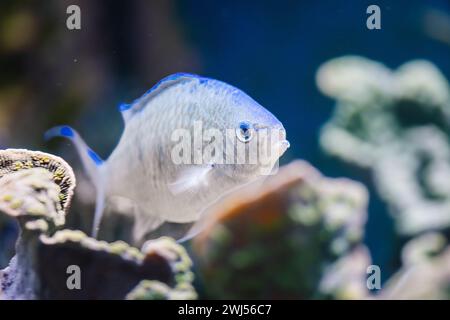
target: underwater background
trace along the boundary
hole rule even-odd
[[[383,283],[400,267],[399,254],[408,237],[398,236],[390,202],[382,195],[371,166],[359,165],[341,153],[329,149],[320,139],[324,126],[332,120],[336,109],[351,102],[318,86],[317,71],[326,61],[345,56],[359,56],[367,59],[367,70],[363,60],[360,67],[363,73],[373,67],[368,61],[376,61],[393,70],[412,60],[423,59],[433,64],[446,79],[450,79],[450,3],[445,0],[421,1],[226,1],[218,2],[202,0],[132,1],[21,1],[3,0],[0,5],[0,148],[23,148],[48,152],[62,156],[76,171],[79,193],[74,196],[75,208],[86,206],[92,210],[92,204],[84,204],[83,197],[89,198],[90,188],[83,180],[79,161],[70,143],[59,141],[45,142],[42,135],[48,128],[61,124],[67,124],[77,128],[90,146],[104,159],[113,151],[123,129],[123,121],[116,107],[123,102],[130,102],[154,85],[159,79],[176,72],[190,72],[225,81],[243,90],[275,115],[284,124],[291,147],[281,159],[281,165],[296,159],[306,160],[327,177],[346,177],[363,183],[369,190],[368,220],[365,229],[364,242],[370,251],[372,263],[381,267]],[[67,30],[66,25],[66,7],[75,3],[81,7],[81,30]],[[381,30],[369,30],[366,26],[367,6],[377,4],[381,10]],[[17,234],[12,226],[3,230],[0,236],[0,249],[8,247]],[[426,123],[438,127],[445,136],[449,136],[448,126],[440,124],[438,118],[426,115]],[[400,123],[408,122],[421,107],[409,112],[395,114]],[[370,143],[377,138],[366,138]]]

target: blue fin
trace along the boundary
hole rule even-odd
[[[150,100],[159,94],[166,89],[174,85],[187,81],[198,80],[200,84],[205,83],[208,79],[194,74],[184,73],[176,73],[166,77],[159,81],[150,89],[139,98],[135,100],[130,104],[123,103],[119,105],[119,111],[121,112],[124,119],[125,123],[135,114],[144,108]]]
[[[121,103],[118,107],[118,108],[122,115],[124,122],[127,123],[127,122],[131,117],[133,115],[132,108],[132,104]]]
[[[68,126],[60,126],[49,129],[44,136],[46,140],[56,137],[63,137],[71,140],[74,144],[81,159],[83,165],[87,173],[89,178],[96,188],[97,193],[96,208],[93,229],[93,236],[96,237],[105,204],[104,183],[105,175],[103,174],[104,170],[104,161],[91,149],[87,145],[81,137],[75,130]]]

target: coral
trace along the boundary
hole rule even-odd
[[[66,212],[69,206],[75,184],[74,176],[69,166],[62,160],[51,155],[23,150],[7,150],[1,152],[0,211],[19,222],[21,230],[16,246],[16,253],[8,267],[0,272],[0,298],[5,299],[123,299],[143,280],[158,281],[170,289],[169,298],[175,298],[189,292],[191,297],[195,297],[195,291],[190,287],[193,277],[190,267],[192,263],[185,250],[172,239],[164,238],[153,241],[140,250],[120,241],[109,243],[88,237],[83,232],[74,230],[57,230],[63,226]],[[69,266],[77,266],[81,272],[80,289],[69,289],[67,283]],[[152,298],[151,294],[144,297]]]
[[[5,150],[0,150],[0,176],[2,188],[1,189],[0,205],[2,210],[8,214],[16,217],[23,214],[30,215],[36,214],[42,216],[44,211],[52,223],[56,226],[60,226],[64,224],[65,220],[65,215],[70,203],[75,185],[75,178],[71,167],[63,160],[56,156],[40,152],[17,149],[9,149]],[[42,169],[30,171],[26,169],[36,169],[40,168]]]
[[[336,108],[333,116],[324,127],[321,134],[321,146],[330,154],[338,157],[352,164],[371,170],[377,188],[382,198],[387,202],[401,234],[412,235],[429,230],[450,228],[450,145],[449,141],[450,123],[450,90],[447,80],[434,65],[426,61],[419,60],[406,63],[393,72],[382,64],[360,57],[348,56],[330,60],[320,67],[317,74],[317,84],[321,91],[337,101]]]
[[[368,286],[369,276],[377,266],[371,264],[371,254],[362,242],[366,217],[367,191],[361,184],[345,179],[332,179],[324,177],[307,163],[296,161],[284,167],[262,187],[248,186],[218,203],[207,223],[207,230],[193,241],[193,252],[198,263],[198,273],[203,281],[204,298],[230,298],[235,299],[252,298],[275,299],[285,298],[290,299],[449,299],[450,277],[450,248],[444,235],[438,233],[428,234],[412,239],[403,249],[402,267],[385,285],[372,291]]]
[[[305,162],[297,161],[280,169],[279,173],[270,179],[262,190],[250,186],[219,204],[207,225],[206,231],[194,240],[193,247],[199,263],[200,273],[205,283],[206,297],[211,298],[318,298],[344,296],[348,298],[361,298],[368,294],[367,290],[360,285],[356,290],[350,282],[334,283],[330,285],[324,284],[323,291],[318,284],[325,280],[328,269],[333,272],[343,262],[339,260],[349,254],[349,259],[358,252],[365,252],[361,243],[366,216],[367,194],[366,189],[358,183],[345,179],[327,179]],[[367,256],[362,259],[363,264],[370,260]],[[361,277],[366,276],[358,272]]]
[[[334,263],[327,267],[319,285],[319,290],[324,297],[331,299],[338,299],[342,300],[351,299],[358,299],[369,298],[369,293],[366,285],[367,269],[371,264],[370,254],[367,248],[363,245],[359,245],[347,254],[341,257]]]
[[[78,299],[185,300],[197,298],[193,269],[200,279],[201,297],[211,299],[240,298],[340,299],[448,299],[450,284],[450,248],[444,233],[431,233],[412,239],[403,249],[403,266],[376,295],[368,289],[366,282],[371,261],[370,253],[363,243],[368,195],[364,186],[351,180],[326,178],[306,162],[296,161],[282,168],[262,185],[258,183],[248,185],[224,198],[211,208],[205,223],[207,229],[192,241],[191,247],[196,269],[186,249],[167,236],[145,242],[140,250],[122,241],[109,242],[96,240],[77,230],[63,229],[75,185],[75,179],[70,168],[63,160],[51,155],[23,150],[1,150],[0,212],[4,218],[16,220],[20,228],[15,255],[6,268],[0,271],[0,299]],[[74,270],[78,270],[79,280],[75,288],[71,282]]]
[[[0,205],[1,211],[6,211],[8,215],[0,215],[0,245],[3,249],[0,254],[0,266],[6,266],[13,252],[17,229],[15,223],[8,216],[19,218],[20,214],[38,214],[44,211],[53,218],[47,220],[53,229],[64,224],[66,211],[69,206],[75,184],[75,179],[71,168],[61,158],[40,152],[34,152],[25,150],[9,149],[0,151]],[[25,169],[35,169],[34,175]],[[56,207],[51,207],[54,202]]]
[[[139,285],[130,292],[126,297],[127,300],[192,300],[197,298],[197,295],[192,285],[185,283],[174,288],[169,287],[165,284],[158,281],[144,280],[139,283]]]
[[[436,233],[428,233],[412,240],[406,245],[403,251],[403,267],[389,281],[380,295],[381,299],[450,299],[450,247],[442,234]]]

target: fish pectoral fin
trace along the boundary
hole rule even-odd
[[[178,195],[185,192],[191,192],[201,187],[207,187],[209,184],[209,175],[212,171],[214,167],[214,164],[207,164],[205,165],[194,165],[182,171],[176,180],[168,185],[170,192],[175,195]]]

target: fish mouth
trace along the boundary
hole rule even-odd
[[[277,130],[279,130],[278,143],[277,141],[278,153],[278,157],[281,157],[286,151],[290,146],[290,144],[288,140],[286,138],[287,134],[285,129],[283,128],[285,127],[282,127]]]
[[[290,142],[287,140],[285,139],[278,142],[279,156],[280,158],[290,146]]]
[[[284,140],[280,142],[281,145],[287,149],[290,147],[290,142],[288,140]]]

